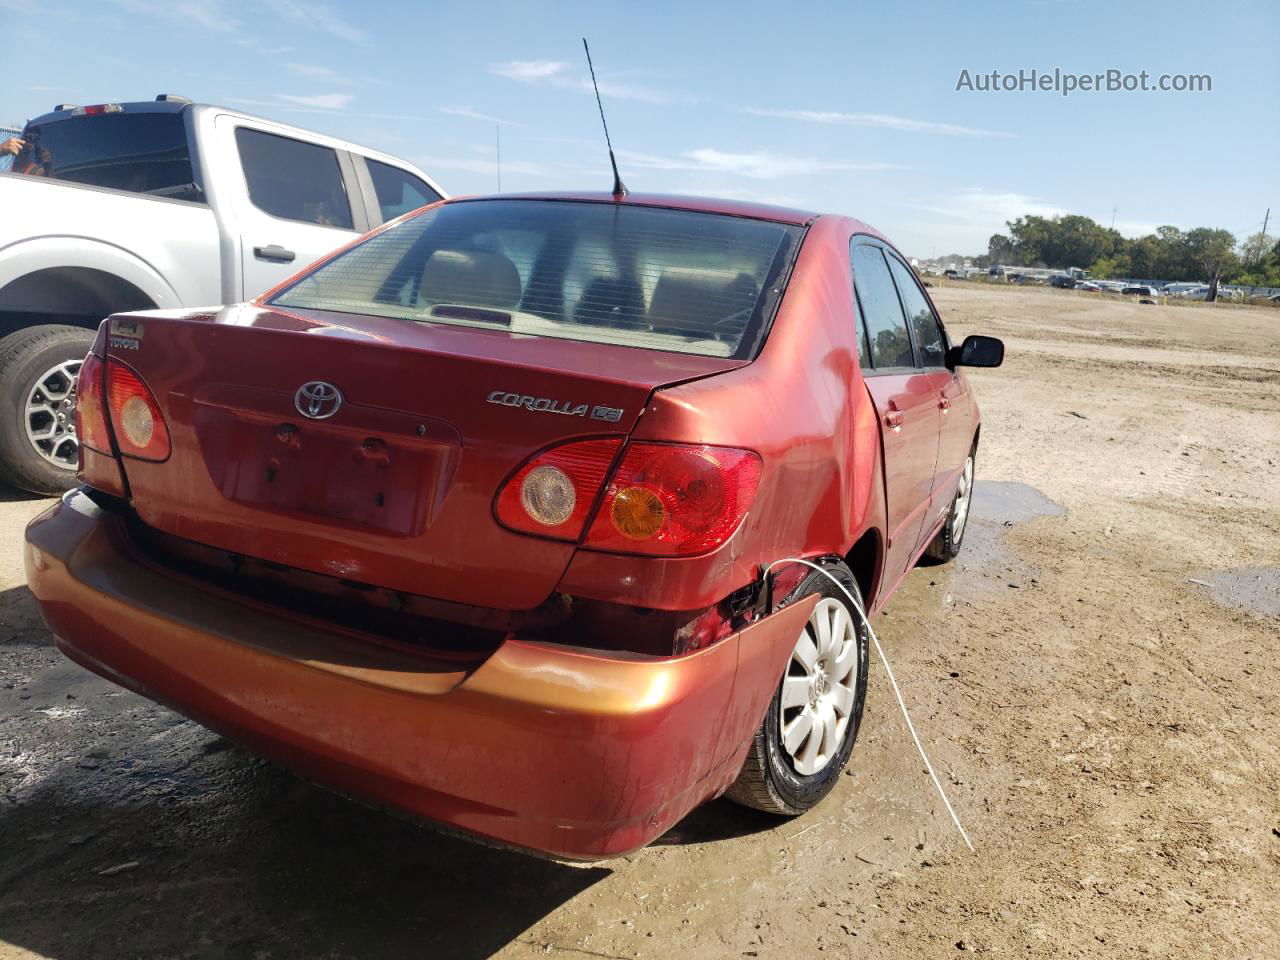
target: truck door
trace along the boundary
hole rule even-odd
[[[312,262],[366,231],[367,219],[349,154],[334,147],[274,132],[271,125],[225,115],[217,118],[219,132],[230,135],[243,177],[242,189],[236,193],[235,208],[240,237],[244,300],[258,296]]]
[[[917,547],[929,502],[937,460],[940,417],[937,388],[929,374],[917,368],[903,309],[880,244],[865,238],[855,238],[852,257],[856,294],[866,341],[870,369],[863,369],[864,380],[879,415],[884,457],[887,530],[885,585],[892,586],[906,569]]]

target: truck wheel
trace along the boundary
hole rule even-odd
[[[976,448],[972,448],[969,453],[963,466],[956,494],[946,519],[941,529],[925,550],[925,555],[939,562],[946,562],[958,556],[966,527],[972,498]]]
[[[0,481],[37,494],[56,495],[74,486],[78,455],[78,443],[75,432],[76,375],[95,338],[95,331],[67,325],[43,325],[22,329],[0,339]]]
[[[741,804],[775,814],[794,817],[812,808],[832,790],[848,761],[856,739],[866,697],[868,657],[868,629],[843,592],[824,575],[814,570],[805,578],[783,605],[817,594],[818,602],[801,632],[764,719],[751,744],[741,772],[725,796]],[[837,562],[826,567],[863,608],[863,599],[847,565]]]

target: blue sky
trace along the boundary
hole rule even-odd
[[[341,136],[412,159],[455,194],[495,191],[495,125],[501,125],[503,190],[608,188],[610,179],[579,37],[589,37],[624,178],[632,190],[733,196],[851,214],[881,229],[915,256],[985,251],[987,237],[1020,213],[1082,213],[1134,236],[1162,224],[1224,227],[1242,237],[1259,229],[1268,205],[1280,235],[1280,3],[1143,3],[1034,1],[1023,3],[571,3],[340,3],[327,0],[99,0],[93,3],[0,0],[5,82],[0,88],[0,122],[21,122],[61,102],[149,99],[161,90],[232,106]],[[986,93],[955,90],[959,75],[1056,68],[1076,73],[1210,74],[1211,93]]]

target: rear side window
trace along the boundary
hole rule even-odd
[[[910,341],[896,289],[883,255],[878,247],[861,243],[853,248],[853,266],[856,291],[862,314],[873,366],[877,368],[910,367],[914,365]]]
[[[372,159],[365,159],[374,186],[383,222],[388,221],[413,210],[441,199],[440,195],[423,181],[403,170]]]
[[[241,127],[236,129],[236,139],[251,201],[256,207],[269,215],[285,219],[347,229],[353,228],[352,214],[336,152],[332,148]]]
[[[902,300],[915,342],[919,367],[943,367],[946,347],[943,331],[928,302],[922,293],[910,269],[895,257],[890,254],[887,258]]]
[[[113,113],[69,118],[28,126],[21,135],[25,145],[12,161],[11,172],[159,197],[202,203],[205,197],[195,183],[184,120],[180,113]]]
[[[276,305],[403,317],[409,321],[504,328],[516,333],[724,357],[753,355],[781,294],[781,282],[803,235],[800,227],[725,215],[607,203],[525,200],[497,200],[448,203],[390,228],[323,265],[275,298]]]

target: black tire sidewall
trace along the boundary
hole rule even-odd
[[[40,456],[26,436],[25,407],[27,396],[37,377],[62,362],[83,359],[94,342],[95,332],[84,328],[60,325],[48,325],[21,330],[0,339],[0,481],[33,493],[55,495],[68,489],[76,483],[76,471],[58,468]]]
[[[857,612],[850,610],[859,643],[859,658],[855,688],[855,703],[839,753],[825,768],[812,775],[803,775],[796,772],[781,740],[781,679],[766,714],[762,731],[766,768],[773,789],[784,804],[797,812],[802,812],[814,806],[831,791],[848,762],[856,740],[866,700],[869,654],[867,626]],[[813,570],[782,605],[787,605],[816,594],[821,598],[833,598],[849,607],[848,597],[822,573]],[[843,564],[824,567],[862,604],[863,599],[855,581]]]

